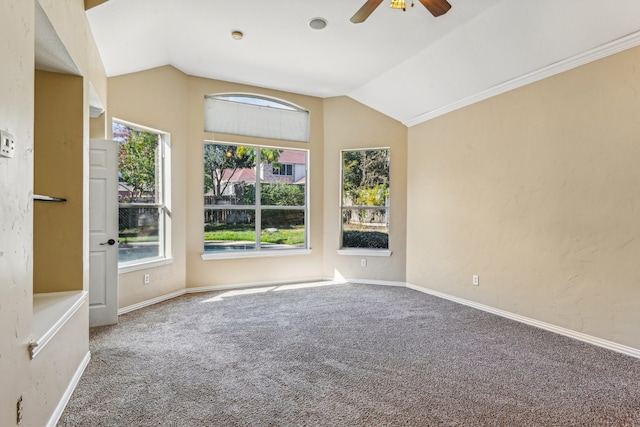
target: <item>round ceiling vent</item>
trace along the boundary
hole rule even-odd
[[[319,18],[314,18],[309,21],[309,25],[311,29],[319,30],[324,29],[327,25],[327,21],[326,19],[317,17]]]

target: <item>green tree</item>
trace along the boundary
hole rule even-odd
[[[372,206],[384,206],[389,193],[389,149],[376,149],[374,150],[363,150],[345,151],[343,154],[343,186],[344,197],[350,199],[355,205]]]
[[[154,133],[129,127],[115,122],[113,128],[114,139],[119,142],[119,152],[118,163],[120,180],[124,182],[130,193],[122,198],[124,202],[133,202],[151,199],[154,202],[157,176],[157,153],[159,141],[159,135]]]
[[[205,187],[204,190],[206,194],[212,190],[216,201],[220,199],[230,184],[232,178],[240,169],[254,167],[253,159],[247,154],[247,147],[231,145],[206,144],[204,148],[204,174],[205,178],[204,183]]]
[[[261,202],[263,205],[282,206],[303,206],[305,201],[304,185],[295,185],[283,183],[275,183],[273,184],[263,184],[261,187]]]
[[[389,191],[387,185],[383,183],[384,184],[379,184],[369,187],[361,187],[353,190],[350,194],[355,205],[364,206],[385,206],[387,197],[389,196]]]
[[[212,191],[215,201],[220,200],[238,172],[242,169],[255,167],[257,159],[256,149],[252,147],[231,145],[211,144],[206,144],[204,150],[204,193]],[[264,148],[260,148],[260,157],[262,162],[276,164],[282,150]]]

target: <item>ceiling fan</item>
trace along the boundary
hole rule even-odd
[[[360,23],[365,21],[369,16],[380,4],[384,0],[367,0],[364,5],[360,8],[350,20],[352,23]],[[440,16],[446,13],[452,6],[446,0],[419,0],[422,5],[429,10],[434,17]],[[393,0],[391,4],[391,8],[401,8],[405,11],[405,2],[401,1]],[[413,6],[412,2],[411,6]]]

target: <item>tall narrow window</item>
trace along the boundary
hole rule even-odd
[[[166,258],[169,254],[167,241],[168,215],[165,181],[167,174],[165,163],[169,149],[167,134],[125,123],[114,121],[112,125],[113,137],[119,144],[118,173],[119,227],[119,246],[118,259],[120,268]]]
[[[212,143],[204,143],[204,252],[211,254],[237,253],[241,251],[271,251],[307,248],[307,150]],[[282,175],[273,171],[280,170],[281,162],[291,166],[291,175]]]
[[[390,167],[390,149],[368,149],[366,150],[351,150],[342,152],[341,241],[341,248],[388,249],[389,221]]]

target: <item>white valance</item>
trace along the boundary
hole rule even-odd
[[[204,112],[204,131],[284,140],[305,142],[309,142],[309,112],[301,109],[287,108],[259,105],[217,98],[216,96],[206,96]]]

